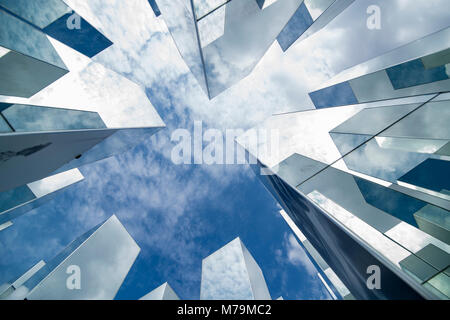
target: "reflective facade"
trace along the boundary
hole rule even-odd
[[[64,3],[62,0],[35,0],[31,2],[27,0],[0,0],[0,9],[21,20],[36,29],[44,33],[89,57],[92,57],[112,45],[112,42]]]
[[[279,139],[277,148],[249,144],[250,130],[237,140],[257,161],[255,172],[284,209],[284,215],[320,271],[320,276],[337,298],[345,298],[347,292],[357,299],[450,299],[450,187],[449,154],[450,82],[448,77],[450,28],[446,28],[345,71],[330,80],[319,89],[309,94],[317,109],[274,115],[258,127],[263,130],[275,131]],[[366,284],[374,267],[380,272],[381,287],[372,287]],[[333,282],[332,278],[338,279],[347,290],[343,294]]]
[[[114,298],[121,285],[140,251],[139,247],[116,217],[112,217],[87,232],[75,240],[48,263],[41,261],[18,279],[0,287],[0,297],[4,299],[75,300],[109,300]]]
[[[165,126],[163,122],[140,86],[89,59],[113,44],[97,29],[77,14],[61,0],[41,1],[11,0],[0,0],[0,197],[0,231],[11,225],[11,220],[51,199],[54,193],[83,179],[77,168],[121,153],[132,148]],[[38,185],[54,186],[46,194],[37,194],[29,187]]]
[[[232,241],[220,249],[204,259],[202,263],[202,273],[200,299],[203,300],[272,300],[266,284],[263,273],[255,260],[239,238],[237,238]]]
[[[375,101],[444,92],[448,91],[450,84],[450,52],[450,28],[446,28],[440,31],[420,39],[361,64],[344,71],[332,78],[319,88],[309,94],[316,108],[325,108],[337,106],[371,102]]]
[[[263,153],[258,155],[260,166],[270,168],[272,175],[263,176],[256,171],[267,187],[273,193],[297,227],[326,263],[336,274],[355,297],[359,299],[448,298],[448,274],[450,263],[449,213],[448,156],[447,147],[450,136],[447,123],[450,107],[449,94],[437,94],[363,105],[345,106],[277,115],[267,120],[261,127],[279,130],[280,148],[276,154]],[[382,289],[373,290],[366,287],[367,268],[373,265],[381,267]],[[249,152],[256,155],[256,150],[250,148]],[[242,145],[245,135],[239,139]]]
[[[261,0],[157,0],[162,15],[183,58],[205,93],[211,99],[250,74],[272,44],[276,39],[284,51],[296,41],[305,38],[323,27],[354,1],[343,1]]]
[[[178,296],[168,283],[166,282],[157,288],[153,290],[139,299],[140,300],[180,300]]]

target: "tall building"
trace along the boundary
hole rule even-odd
[[[330,79],[319,88],[309,94],[316,108],[326,108],[344,105],[357,104],[389,99],[400,98],[448,91],[450,84],[450,26],[439,31],[381,55],[366,62],[343,71]]]
[[[202,262],[202,274],[200,300],[272,300],[265,281],[263,273],[255,260],[239,238],[236,238],[220,249],[204,259]]]
[[[348,289],[342,282],[333,270],[329,266],[300,230],[289,216],[284,210],[280,210],[280,214],[285,220],[299,241],[302,247],[319,272],[318,276],[331,296],[335,300],[341,299],[348,300],[353,300],[354,298]]]
[[[163,122],[140,86],[94,62],[90,58],[111,46],[112,42],[60,0],[17,1],[0,0],[0,112],[0,231],[11,224],[11,220],[51,198],[53,193],[81,180],[81,175],[76,168],[127,151],[165,126]],[[33,189],[48,184],[45,193]]]
[[[279,138],[277,149],[249,144],[251,130],[239,138],[238,142],[259,161],[254,170],[310,244],[353,295],[356,299],[450,299],[450,215],[449,154],[450,84],[447,76],[449,43],[448,28],[344,72],[331,80],[336,85],[310,94],[318,109],[274,115],[259,126],[259,130],[276,131]]]
[[[0,287],[0,298],[4,299],[55,300],[109,300],[114,298],[140,251],[139,247],[114,214],[109,219],[93,228],[75,240],[48,263],[41,261],[19,278]]]
[[[167,282],[140,298],[139,300],[180,300],[178,296],[168,283]]]
[[[330,1],[276,0],[163,0],[157,0],[158,4],[164,19],[181,55],[205,93],[211,99],[250,74],[272,44],[276,39],[284,51],[298,39],[301,40],[319,30],[351,4],[353,0]]]

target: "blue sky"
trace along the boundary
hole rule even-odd
[[[423,35],[438,30],[447,24],[445,14],[426,9],[446,5],[444,0],[417,1],[415,7],[402,0],[388,2],[359,0],[321,32],[283,53],[275,41],[250,75],[210,102],[179,55],[161,16],[156,18],[146,0],[66,0],[68,4],[113,41],[114,45],[95,57],[93,62],[116,72],[140,85],[167,125],[165,129],[124,154],[81,168],[85,181],[75,185],[45,205],[15,220],[13,226],[0,233],[0,284],[19,276],[40,259],[49,260],[75,238],[111,215],[116,214],[142,250],[118,294],[116,299],[137,299],[167,281],[182,299],[198,299],[200,292],[201,260],[236,237],[240,237],[263,270],[272,298],[282,295],[286,299],[324,299],[329,298],[314,269],[299,246],[287,225],[278,213],[279,207],[251,170],[246,165],[174,165],[169,158],[174,144],[170,140],[172,131],[179,128],[191,129],[194,120],[202,120],[205,127],[220,129],[250,128],[274,113],[313,108],[307,94],[335,73]],[[375,32],[366,29],[366,7],[378,2],[382,9],[382,29]],[[79,82],[67,82],[66,94],[54,98],[52,90],[45,90],[39,94],[42,100],[70,99],[70,104],[77,105]],[[94,92],[106,92],[95,88],[102,84],[96,79],[82,76],[84,86]],[[131,92],[109,92],[108,99],[118,98],[132,100]],[[432,21],[419,25],[416,21]]]

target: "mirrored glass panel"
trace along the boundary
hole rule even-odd
[[[65,130],[95,129],[106,128],[106,127],[99,115],[95,112],[82,111],[29,105],[14,104],[2,111],[2,114],[11,126],[15,132],[21,132],[52,131]]]

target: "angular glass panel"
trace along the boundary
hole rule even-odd
[[[12,132],[12,130],[3,117],[0,114],[0,133],[3,133]]]
[[[428,264],[414,255],[411,255],[406,258],[400,262],[400,266],[419,281],[423,283],[430,279],[438,273],[438,271]]]
[[[330,131],[336,133],[348,133],[368,135],[376,135],[389,126],[399,120],[410,112],[419,107],[421,104],[408,104],[404,105],[372,108],[366,108],[362,110],[355,115]]]
[[[19,205],[35,199],[36,197],[30,189],[26,186],[22,186],[5,192],[0,192],[0,217],[3,212],[7,210],[15,207]],[[0,221],[4,220],[0,218]],[[12,219],[8,219],[8,221],[10,220]]]
[[[144,128],[140,129],[125,129],[117,130],[107,138],[84,152],[80,157],[73,159],[68,163],[59,168],[55,173],[66,171],[75,168],[103,159],[122,153],[136,146],[138,143],[143,141],[151,136],[161,129],[159,128]]]
[[[28,98],[51,84],[66,74],[68,71],[64,69],[23,54],[14,51],[10,51],[0,57],[0,95],[12,96]]]
[[[449,79],[445,66],[440,66],[430,69],[426,69],[421,59],[418,59],[411,61],[386,69],[386,71],[390,79],[395,90],[401,89],[409,87],[421,85],[438,81]]]
[[[48,39],[45,34],[26,23],[1,10],[0,11],[0,25],[3,25],[0,29],[0,45],[6,48],[32,57],[37,59],[54,65],[65,70],[67,68]]]
[[[430,244],[425,247],[416,253],[417,256],[431,265],[437,270],[442,271],[446,269],[450,264],[450,254],[435,246]]]
[[[27,0],[0,0],[0,5],[12,12],[18,16],[40,28],[44,28],[72,10],[61,0],[35,0],[31,1]]]
[[[286,51],[314,22],[308,10],[303,2],[297,10],[294,15],[280,33],[277,37],[278,42],[283,51]]]
[[[305,0],[304,3],[312,18],[315,20],[328,8],[332,5],[335,0]]]
[[[251,300],[255,299],[260,300],[270,300],[271,298],[261,270],[239,238],[237,238],[226,245],[203,260],[202,265],[202,270],[201,291],[200,296],[201,300]]]
[[[324,108],[332,107],[340,105],[347,105],[358,104],[358,101],[349,83],[344,81],[343,83],[337,84],[333,86],[316,91],[309,93],[310,97],[317,109]]]
[[[43,32],[81,53],[91,58],[113,44],[112,42],[90,24],[84,19],[74,13],[68,13],[55,21],[43,29]],[[68,21],[75,18],[79,19],[79,26],[68,28]]]
[[[448,144],[448,140],[442,140],[420,139],[400,138],[384,137],[379,136],[375,138],[378,145],[382,148],[399,150],[408,152],[412,152],[434,154],[446,155],[446,149],[443,148]]]
[[[357,147],[361,145],[372,137],[372,136],[368,135],[352,134],[338,133],[330,132],[330,136],[331,136],[336,146],[339,150],[340,154],[343,156]]]
[[[139,299],[140,300],[180,300],[178,296],[170,286],[167,282],[162,285],[147,294]]]
[[[205,16],[209,14],[226,3],[230,1],[231,0],[193,0],[196,16],[199,21],[201,19]]]
[[[450,299],[450,277],[444,273],[440,273],[428,281],[427,284],[431,285],[432,286],[444,295],[448,299]]]
[[[450,245],[450,216],[449,212],[441,209],[435,206],[427,204],[427,205],[415,213],[414,212],[414,217],[420,229],[438,239]]]
[[[209,96],[209,94],[204,67],[202,54],[200,47],[195,16],[192,8],[191,0],[159,0],[158,4],[168,28],[182,57],[205,93]]]
[[[140,249],[117,218],[113,216],[101,224],[97,226],[73,242],[57,256],[43,267],[20,288],[26,298],[31,300],[54,299],[71,300],[88,299],[100,300],[113,299],[139,253]],[[77,266],[81,275],[81,287],[77,290],[71,290],[67,285],[67,271],[69,266]]]
[[[52,174],[56,170],[73,159],[78,158],[97,144],[117,131],[113,129],[98,129],[94,130],[77,130],[50,132],[41,132],[0,135],[0,192],[7,190],[38,180],[42,179]]]
[[[426,69],[430,69],[435,68],[439,66],[445,66],[450,63],[450,48],[447,49],[427,56],[426,56],[421,59]]]
[[[294,154],[288,158],[280,163],[277,172],[278,175],[282,178],[288,183],[294,187],[300,184],[326,167],[327,165],[321,162],[313,160],[309,158],[302,156],[298,154]]]
[[[208,86],[211,98],[216,96],[248,75],[264,55],[283,28],[301,4],[302,0],[292,0],[276,1],[271,5],[261,10],[255,0],[229,1],[225,6],[225,16],[224,35],[202,49]],[[207,23],[201,26],[207,30],[211,28]],[[222,21],[212,21],[210,23],[221,23]]]
[[[69,171],[45,178],[31,183],[26,186],[22,186],[12,190],[0,193],[0,204],[6,204],[5,208],[10,210],[1,214],[0,215],[0,224],[13,220],[50,200],[58,193],[64,190],[65,188],[83,180],[84,178],[77,168]],[[3,211],[0,207],[0,213]]]
[[[88,129],[95,129],[106,128],[106,127],[99,115],[95,112],[82,111],[27,105],[15,104],[2,111],[3,116],[7,119],[9,123],[16,132],[25,132],[48,131],[65,130]]]
[[[450,184],[449,180],[450,174],[450,163],[449,161],[434,159],[427,159],[416,166],[402,176],[398,178],[398,180],[413,185],[439,192],[443,190],[450,189]]]
[[[354,178],[363,196],[367,203],[408,223],[413,226],[418,227],[414,218],[414,214],[428,205],[428,208],[432,207],[436,215],[450,215],[449,211],[430,205],[425,202],[377,184],[355,176]]]
[[[355,179],[352,175],[329,166],[328,168],[299,186],[297,187],[303,194],[308,194],[314,191],[318,191],[329,200],[339,204],[343,208],[359,218],[379,231],[383,233],[398,224],[399,220],[380,209],[367,203],[363,193],[360,189]],[[339,184],[339,188],[335,187]]]
[[[443,100],[445,101],[431,102],[424,105],[412,113],[383,132],[380,136],[393,137],[421,138],[450,140],[450,127],[448,124],[448,119],[450,119],[450,100]]]

